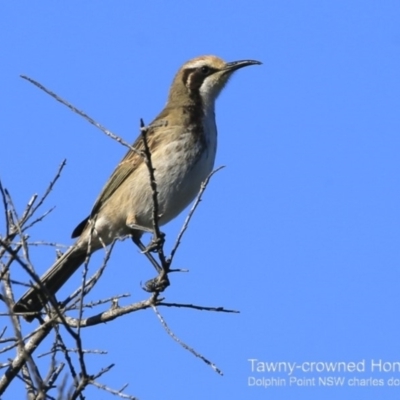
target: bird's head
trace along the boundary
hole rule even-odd
[[[210,55],[206,56],[201,56],[188,61],[180,68],[175,77],[170,90],[169,98],[169,102],[180,103],[201,101],[204,107],[213,106],[216,99],[234,71],[247,66],[261,64],[261,62],[253,60],[243,60],[231,62],[226,62],[215,56]]]

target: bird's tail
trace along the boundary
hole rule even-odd
[[[54,265],[47,270],[44,275],[40,278],[43,288],[36,284],[31,287],[14,305],[13,310],[16,313],[32,313],[40,311],[48,301],[50,295],[55,295],[56,293],[80,266],[85,260],[87,253],[85,246],[74,246],[56,261]],[[34,314],[28,314],[23,317],[30,323],[34,318]]]

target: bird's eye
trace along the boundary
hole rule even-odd
[[[201,72],[204,74],[208,74],[210,69],[209,68],[208,66],[202,66],[201,68]]]

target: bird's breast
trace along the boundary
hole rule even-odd
[[[201,185],[212,171],[215,159],[217,142],[217,131],[213,113],[206,116],[200,124],[178,125],[169,125],[152,156],[152,162],[155,169],[155,176],[157,187],[157,195],[160,218],[160,224],[162,225],[170,221],[183,211],[194,199],[199,192]],[[137,174],[144,176],[135,182],[131,189],[135,198],[140,193],[140,201],[135,201],[136,210],[134,212],[138,219],[138,223],[144,226],[152,227],[152,216],[153,204],[152,195],[147,167],[143,163],[142,171]]]
[[[161,224],[165,224],[175,217],[180,213],[192,202],[199,192],[201,185],[212,171],[215,161],[217,142],[217,131],[214,116],[213,114],[204,118],[201,126],[192,126],[182,130],[182,133],[176,141],[170,143],[169,156],[160,157],[159,164],[156,168],[156,179],[159,190],[159,202],[162,215],[160,220]]]

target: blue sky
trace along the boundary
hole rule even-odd
[[[43,192],[64,157],[68,164],[46,207],[57,206],[53,213],[31,232],[32,238],[71,245],[71,230],[90,212],[94,199],[126,150],[32,85],[18,77],[21,73],[36,79],[128,141],[136,138],[140,117],[149,123],[164,106],[172,77],[183,62],[201,54],[215,54],[227,60],[254,59],[264,63],[238,71],[216,103],[219,144],[216,166],[227,166],[214,177],[176,257],[175,266],[190,269],[190,274],[175,274],[165,296],[170,301],[239,309],[239,315],[172,309],[160,310],[176,335],[217,364],[225,373],[223,378],[169,339],[152,311],[144,311],[85,331],[86,347],[109,350],[106,356],[87,356],[92,372],[111,363],[117,364],[102,382],[117,389],[129,381],[129,392],[142,400],[165,399],[356,399],[399,399],[400,386],[390,387],[390,378],[400,379],[400,371],[378,372],[370,363],[400,362],[399,328],[400,232],[400,94],[400,4],[396,1],[250,1],[150,2],[3,2],[0,6],[2,62],[0,106],[0,178],[21,211],[32,193]],[[105,275],[91,295],[93,300],[122,293],[132,293],[122,304],[146,298],[139,285],[154,273],[130,242],[117,245]],[[318,362],[364,363],[365,371],[331,373],[306,369]],[[251,371],[250,360],[300,365],[294,374]],[[54,260],[54,250],[41,248],[31,253],[41,273]],[[286,386],[265,388],[248,385],[251,377],[259,379],[284,378]],[[184,219],[184,215],[163,228],[170,246]],[[329,376],[346,379],[343,386],[322,387],[318,379]],[[353,386],[354,379],[382,379],[383,386]],[[315,379],[316,386],[303,387],[289,383],[291,377]],[[4,398],[22,398],[21,389],[15,383]],[[79,272],[61,293],[67,294],[81,282]],[[107,397],[92,387],[87,397]]]

